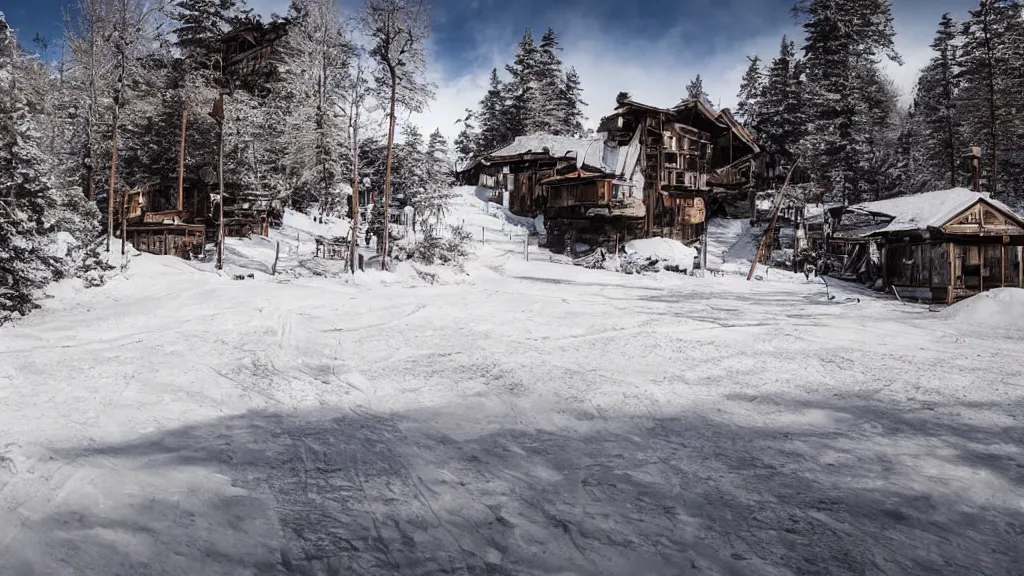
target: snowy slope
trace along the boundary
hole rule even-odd
[[[672,274],[630,276],[523,258],[512,241],[497,239],[480,245],[464,283],[428,286],[391,274],[367,273],[362,283],[303,275],[235,281],[174,258],[139,255],[104,287],[86,291],[58,284],[43,309],[0,331],[0,574],[676,574],[909,574],[1014,573],[1021,564],[1024,389],[1014,362],[1024,331],[968,331],[926,308],[864,298],[859,304],[828,303],[821,285],[777,280],[748,283],[739,276],[696,278]],[[473,200],[465,196],[464,216],[472,217]]]
[[[717,218],[709,221],[708,232],[708,269],[717,271],[747,274],[751,263],[756,256],[758,241],[747,219],[733,219]]]

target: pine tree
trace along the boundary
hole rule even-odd
[[[427,145],[426,154],[426,169],[427,183],[426,192],[416,207],[418,218],[426,222],[439,222],[447,213],[449,205],[454,196],[451,190],[452,186],[450,153],[447,141],[438,129],[430,135]]]
[[[516,135],[508,124],[510,117],[510,103],[507,97],[507,87],[500,79],[496,69],[492,69],[489,88],[479,105],[480,110],[478,115],[479,133],[476,148],[477,154],[485,154],[502,145],[507,143]]]
[[[898,63],[902,63],[894,47],[894,32],[889,0],[801,0],[794,10],[804,18],[805,42],[807,135],[802,144],[805,163],[817,184],[832,191],[832,196],[847,202],[859,200],[864,193],[866,172],[880,119],[890,115],[890,109],[876,110],[871,107],[871,102],[884,100],[887,93],[884,79],[878,71],[879,59],[884,56]]]
[[[583,123],[586,119],[582,108],[588,104],[582,99],[582,90],[581,81],[575,67],[571,67],[565,74],[562,90],[560,96],[561,129],[563,134],[576,137],[584,137]]]
[[[565,124],[565,79],[560,58],[557,53],[559,49],[556,35],[553,29],[549,28],[542,37],[537,55],[534,99],[529,105],[536,111],[526,129],[527,133],[548,133],[560,135],[569,131]]]
[[[456,124],[462,124],[463,128],[457,136],[454,142],[455,151],[457,158],[457,163],[460,167],[476,154],[479,138],[479,134],[476,128],[476,113],[470,109],[466,109],[466,116],[456,121]]]
[[[704,88],[703,81],[699,73],[687,86],[687,100],[699,100],[711,107],[712,105],[710,97]]]
[[[961,138],[962,130],[956,102],[961,93],[957,52],[957,25],[948,13],[942,16],[936,37],[931,46],[935,54],[923,69],[917,83],[914,101],[913,127],[915,146],[921,154],[919,169],[932,176],[926,186],[935,189],[958,186],[958,158],[964,147]]]
[[[216,59],[220,54],[220,39],[222,35],[242,22],[245,13],[241,9],[245,4],[236,0],[177,0],[173,5],[171,16],[176,25],[173,31],[183,58],[197,67],[209,69],[216,66]]]
[[[760,57],[756,56],[752,57],[748,56],[749,66],[742,79],[737,98],[736,114],[746,127],[757,130],[761,120],[761,102],[765,89],[765,76],[762,70]]]
[[[415,124],[407,123],[401,127],[402,142],[395,145],[392,181],[392,198],[400,205],[411,205],[416,206],[425,192],[428,185],[426,153],[426,147],[422,133]]]
[[[969,11],[970,17],[963,25],[963,41],[960,50],[960,80],[963,84],[958,100],[960,104],[959,111],[968,134],[981,140],[983,151],[983,172],[991,191],[997,195],[1017,193],[1014,189],[1024,185],[1024,166],[1019,148],[1019,137],[1024,135],[1021,126],[1019,100],[1024,84],[1024,73],[1021,58],[1024,54],[1024,23],[1021,18],[1022,4],[1019,0],[981,0],[977,9]]]
[[[23,315],[36,306],[33,301],[33,292],[70,272],[71,263],[67,249],[68,245],[80,245],[90,241],[95,233],[96,210],[88,205],[80,188],[63,186],[51,176],[54,168],[54,159],[45,155],[39,146],[40,138],[33,121],[31,109],[40,105],[25,98],[35,88],[23,85],[28,74],[27,59],[20,49],[4,16],[0,12],[0,174],[5,175],[0,180],[0,325],[14,313]]]
[[[531,30],[527,28],[519,44],[512,63],[506,65],[506,70],[510,75],[511,79],[507,86],[509,97],[509,103],[504,122],[510,137],[520,136],[528,133],[530,129],[538,124],[537,116],[539,112],[537,86],[539,50],[534,41]]]
[[[806,116],[804,109],[802,75],[802,66],[796,55],[795,44],[783,35],[778,56],[772,60],[765,79],[764,96],[759,103],[761,119],[758,126],[759,130],[758,140],[766,155],[769,168],[790,165],[796,158],[797,151],[805,133]]]

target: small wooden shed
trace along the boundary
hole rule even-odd
[[[873,218],[880,223],[878,228],[864,234],[863,238],[876,242],[879,249],[883,283],[887,289],[893,287],[901,297],[920,301],[952,303],[989,289],[1003,287],[1024,287],[1024,267],[1022,263],[1022,248],[1024,244],[1024,219],[1007,206],[985,194],[962,188],[956,188],[852,206],[846,209],[844,220],[852,213]]]

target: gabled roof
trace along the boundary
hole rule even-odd
[[[671,109],[674,112],[687,108],[694,107],[704,115],[713,120],[718,121],[719,113],[714,110],[701,99],[685,99]],[[719,122],[724,127],[725,127],[725,123]]]
[[[719,119],[723,120],[734,132],[741,140],[752,148],[754,154],[758,153],[760,150],[755,141],[753,134],[745,127],[737,121],[729,109],[725,108],[719,114]]]
[[[863,203],[849,207],[847,211],[893,218],[888,225],[875,232],[880,233],[925,230],[931,228],[940,228],[961,213],[980,201],[986,203],[1004,213],[1020,226],[1024,228],[1024,220],[1005,204],[993,199],[987,194],[974,192],[964,188],[955,188],[950,190],[936,191],[873,202]]]

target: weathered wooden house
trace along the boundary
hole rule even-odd
[[[475,160],[460,173],[463,182],[505,191],[504,198],[511,212],[525,216],[544,215],[551,249],[557,251],[580,242],[596,246],[630,238],[660,236],[687,242],[695,240],[703,233],[711,190],[740,189],[749,184],[759,150],[751,135],[726,110],[716,113],[701,101],[685,101],[670,109],[655,108],[620,96],[615,113],[601,120],[597,138],[581,139],[542,134],[519,137],[512,143]]]
[[[1024,219],[1007,206],[985,194],[957,188],[880,201],[865,203],[831,211],[836,222],[827,240],[832,257],[843,257],[845,274],[856,273],[864,280],[880,279],[886,289],[893,288],[903,298],[921,301],[950,303],[996,287],[1024,287],[1024,267],[1021,262],[1024,243]]]
[[[196,179],[181,187],[180,195],[176,184],[153,182],[135,188],[127,193],[124,198],[123,213],[125,238],[140,251],[154,254],[184,256],[189,253],[202,254],[207,236],[206,229],[210,206],[208,185]],[[120,235],[120,227],[116,227],[115,234]]]

